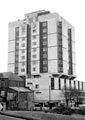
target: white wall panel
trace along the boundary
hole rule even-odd
[[[15,38],[15,27],[13,27],[9,26],[9,31],[8,35],[9,33],[9,38],[7,39],[11,40],[14,40]]]
[[[64,83],[64,79],[62,78],[60,78],[61,82],[61,89],[64,89],[65,87]]]
[[[62,44],[64,48],[68,49],[68,41],[66,37],[67,36],[62,36]]]
[[[8,53],[8,63],[14,63],[15,61],[15,52],[12,52]]]
[[[76,64],[75,53],[72,53],[72,60],[74,61],[71,61],[75,64]]]
[[[51,91],[51,100],[64,100],[63,92],[59,90],[55,90]]]
[[[76,87],[77,90],[78,88],[78,81],[75,81]]]
[[[36,52],[33,52],[33,49],[31,49],[31,61],[34,60],[40,60],[40,49],[38,48],[36,48]],[[36,55],[36,58],[33,58],[33,55]]]
[[[22,51],[20,49],[19,54],[19,62],[27,61],[26,60],[26,51],[25,49],[25,53],[22,54]],[[23,55],[25,58],[23,60],[22,57]]]
[[[34,100],[37,101],[48,101],[49,99],[49,90],[39,90],[39,92],[36,91],[34,94]]]
[[[19,75],[25,75],[26,73],[26,61],[24,66],[22,66],[22,63],[19,63]],[[21,69],[25,69],[24,70],[22,73]]]
[[[15,41],[14,40],[12,41],[8,41],[8,52],[15,51]]]
[[[33,22],[35,23],[31,23],[31,35],[39,35],[39,22]],[[33,29],[37,30],[35,31],[37,32],[33,32]]]
[[[26,50],[24,48],[23,50],[19,50],[19,62],[26,61]],[[25,59],[20,58],[23,56],[25,56]],[[24,50],[24,53],[21,52]]]
[[[21,37],[19,40],[19,49],[26,49],[27,48],[27,44],[26,39],[25,37],[25,41],[22,41]],[[23,48],[22,44],[26,44],[25,45]]]
[[[68,60],[68,53],[67,49],[63,48],[63,60],[67,62]]]
[[[24,24],[22,23],[19,28],[19,36],[21,37],[25,37],[27,34],[27,24]],[[22,30],[23,26],[25,28],[25,32],[26,33],[22,34]]]
[[[48,60],[53,59],[57,59],[57,47],[49,47],[48,50]]]
[[[74,80],[71,80],[71,88],[74,89]]]
[[[73,64],[73,75],[76,75],[76,64]]]
[[[66,20],[64,19],[62,19],[62,34],[67,37],[68,31],[67,32],[68,28],[68,25]]]
[[[35,65],[34,66],[31,61],[31,73],[33,75],[41,73],[40,72],[40,62],[38,61],[37,60]],[[32,69],[35,68],[35,71]]]
[[[14,73],[15,64],[8,64],[8,72],[13,72]]]
[[[72,41],[72,52],[75,52],[75,43],[76,42]]]
[[[72,27],[72,41],[75,41],[75,29],[76,28]]]
[[[49,35],[48,36],[48,46],[57,46],[57,34],[51,34]]]
[[[57,64],[57,60],[50,60],[52,61],[48,61],[48,73],[55,73],[59,70],[57,70],[58,68]]]
[[[66,88],[69,89],[70,88],[69,79],[66,79]]]
[[[59,79],[58,78],[54,78],[55,82],[55,89],[59,89]]]
[[[48,34],[52,33],[56,33],[57,31],[57,23],[56,19],[49,19],[48,22]]]
[[[68,72],[68,63],[64,61],[63,62],[63,72],[67,74]]]
[[[40,46],[39,43],[39,36],[36,36],[35,40],[34,38],[33,40],[33,36],[31,36],[31,48],[39,47]],[[36,42],[36,45],[33,45],[33,42]]]
[[[83,89],[85,92],[85,82],[83,82]]]
[[[80,90],[82,90],[82,82],[80,80]]]

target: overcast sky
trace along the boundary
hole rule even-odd
[[[75,43],[76,59],[76,63],[77,79],[81,81],[85,81],[85,76],[84,78],[85,70],[84,72],[85,64],[85,4],[85,0],[4,0],[0,1],[0,72],[6,72],[7,70],[8,51],[8,23],[14,21],[16,21],[18,19],[22,19],[24,18],[24,14],[27,13],[35,11],[44,9],[53,12],[57,12],[59,14],[68,21],[75,27]]]

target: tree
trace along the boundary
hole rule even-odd
[[[78,106],[80,102],[82,102],[81,98],[80,100],[81,96],[83,96],[83,92],[80,90],[72,88],[64,87],[64,89],[62,90],[65,100],[67,106],[69,106],[69,104],[70,102],[72,107],[72,100],[75,104],[75,106]]]

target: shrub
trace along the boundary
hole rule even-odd
[[[54,111],[53,112],[60,114],[63,114],[70,115],[74,112],[70,107],[66,107],[66,106],[61,105],[56,108],[52,110]]]
[[[80,109],[79,112],[79,114],[85,115],[85,109]]]

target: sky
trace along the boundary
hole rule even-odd
[[[24,19],[24,14],[40,10],[48,10],[52,12],[57,12],[59,14],[75,27],[75,43],[76,61],[76,73],[77,77],[76,79],[81,81],[85,81],[84,75],[85,73],[84,69],[85,65],[85,34],[84,36],[85,32],[85,0],[41,0],[43,1],[39,0],[1,0],[0,3],[0,72],[6,72],[7,70],[8,52],[8,23],[14,21],[18,20],[19,19]]]

